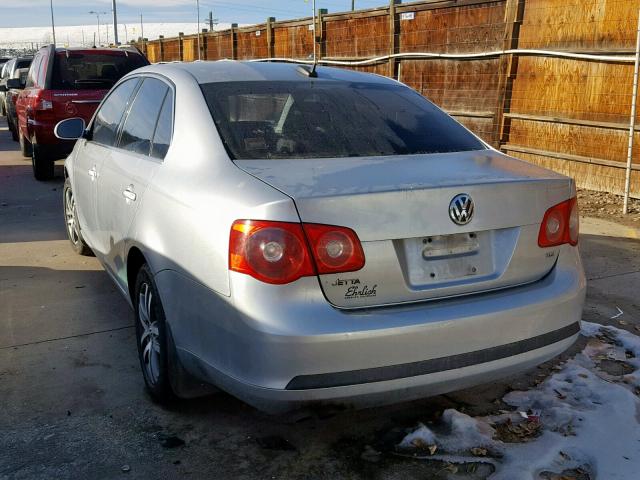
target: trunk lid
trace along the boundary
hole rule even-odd
[[[88,124],[99,104],[109,90],[108,89],[90,90],[50,90],[53,106],[53,111],[56,117],[60,120],[72,117],[79,117],[84,119],[86,124]]]
[[[353,158],[277,160],[235,160],[238,167],[292,197],[303,222],[339,225],[352,228],[361,239],[366,259],[365,267],[357,272],[320,276],[320,282],[327,299],[338,308],[366,307],[418,301],[474,293],[532,282],[546,275],[554,265],[558,249],[540,249],[537,244],[539,227],[546,209],[572,196],[571,179],[491,150],[443,154]],[[460,194],[468,194],[474,201],[474,214],[470,222],[460,226],[450,219],[449,209],[452,199]]]

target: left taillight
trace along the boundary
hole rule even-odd
[[[579,216],[577,198],[575,197],[558,204],[548,209],[545,214],[540,229],[538,239],[538,245],[543,248],[557,246],[564,244],[577,245],[579,236]]]
[[[35,105],[34,109],[37,111],[44,111],[53,110],[53,103],[52,96],[50,92],[45,90],[41,90],[37,95],[35,101]]]
[[[361,244],[355,232],[348,228],[326,225],[268,221],[246,220],[238,220],[233,223],[230,234],[229,257],[229,266],[230,270],[246,274],[266,283],[283,284],[292,282],[302,277],[323,274],[347,272],[358,270],[364,266],[365,258]]]

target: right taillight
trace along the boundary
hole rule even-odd
[[[365,263],[364,253],[360,242],[355,232],[349,228],[336,226],[317,224],[310,224],[304,223],[303,228],[308,238],[319,274],[343,273],[355,271],[361,269]]]
[[[579,216],[577,198],[575,197],[549,208],[545,214],[540,229],[538,239],[538,245],[541,247],[549,247],[558,246],[567,243],[574,246],[578,244],[579,230]]]
[[[283,284],[292,282],[304,276],[322,274],[348,272],[358,270],[364,266],[365,259],[361,243],[353,230],[343,227],[325,225],[253,220],[238,220],[233,223],[230,234],[229,257],[229,266],[230,270],[246,274],[266,283]]]

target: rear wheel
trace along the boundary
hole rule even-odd
[[[153,399],[162,404],[172,404],[177,398],[171,387],[169,364],[169,341],[164,313],[157,289],[148,266],[144,264],[140,269],[137,275],[134,298],[136,325],[136,335],[139,358],[147,390]]]
[[[13,142],[14,141],[18,141],[18,137],[17,133],[16,128],[11,117],[9,115],[7,118],[8,127],[11,133]]]
[[[43,147],[34,142],[32,145],[32,161],[33,173],[36,180],[42,181],[51,179],[54,175],[54,161],[43,151]]]
[[[77,212],[75,200],[72,189],[70,180],[68,177],[65,181],[63,191],[63,203],[67,235],[73,249],[77,254],[85,256],[92,256],[93,252],[85,242],[82,236],[79,223],[77,219]]]
[[[29,158],[32,156],[32,146],[30,142],[25,138],[19,130],[19,127],[17,127],[21,153],[24,157]]]

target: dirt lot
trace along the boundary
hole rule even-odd
[[[321,411],[301,418],[267,416],[223,393],[199,400],[183,402],[170,411],[153,404],[144,392],[136,355],[132,314],[95,258],[76,257],[66,243],[61,211],[61,166],[54,181],[39,183],[32,178],[30,163],[20,156],[6,129],[0,129],[0,406],[0,479],[92,478],[218,478],[383,479],[455,478],[451,462],[421,460],[393,455],[395,444],[418,423],[437,419],[447,407],[474,414],[495,413],[507,406],[500,400],[505,393],[539,383],[549,374],[555,362],[507,380],[456,393],[390,407],[346,412]],[[640,327],[640,241],[635,230],[624,228],[619,235],[610,226],[594,220],[595,230],[583,231],[581,246],[590,283],[584,318],[593,322],[614,324],[631,332]],[[493,468],[478,462],[455,466],[456,478],[486,478]],[[584,338],[564,358],[578,351],[585,343]],[[597,214],[597,206],[590,206],[582,211]]]
[[[629,201],[629,208],[627,216],[622,214],[624,200],[622,196],[615,195],[610,193],[579,189],[578,194],[579,205],[580,211],[583,216],[608,220],[612,220],[618,223],[636,228],[640,228],[640,200],[632,198]]]

